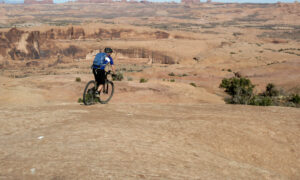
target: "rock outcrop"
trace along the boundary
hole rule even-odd
[[[146,58],[151,59],[151,63],[170,64],[175,64],[176,62],[176,60],[170,56],[165,55],[161,52],[148,50],[147,49],[139,48],[132,48],[128,49],[115,49],[117,52],[124,56],[131,58]]]
[[[144,40],[149,39],[165,39],[169,38],[170,34],[166,32],[162,31],[153,31],[155,32],[141,31],[141,32],[130,29],[108,29],[100,28],[97,30],[88,34],[87,34],[83,28],[68,27],[70,28],[52,28],[43,32],[37,31],[23,31],[16,28],[12,28],[7,32],[0,32],[0,55],[8,58],[14,60],[35,59],[46,58],[59,53],[69,57],[85,57],[87,52],[76,46],[71,45],[67,48],[62,49],[56,46],[55,40],[81,40],[86,38],[91,39],[140,39]],[[174,60],[171,58],[162,54],[158,53],[149,52],[145,50],[139,50],[137,49],[132,52],[129,50],[122,51],[130,56],[138,54],[138,57],[151,57],[156,62],[158,61],[164,63],[174,63]]]

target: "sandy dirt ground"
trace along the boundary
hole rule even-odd
[[[114,3],[70,3],[50,5],[24,5],[0,4],[0,180],[33,179],[59,180],[90,179],[189,179],[235,179],[300,180],[300,108],[271,106],[265,107],[225,104],[224,99],[227,95],[219,87],[222,80],[238,74],[251,80],[255,86],[255,94],[264,91],[267,84],[272,83],[286,94],[300,93],[300,20],[300,3],[254,4],[232,4],[210,3],[188,4],[164,3]],[[115,94],[107,105],[99,104],[88,106],[78,103],[87,82],[93,79],[90,68],[95,53],[107,46],[111,47],[116,51],[113,55],[117,70],[124,75],[123,81],[115,81]],[[113,9],[109,13],[102,9]],[[141,78],[148,82],[140,83]]]
[[[75,101],[81,96],[82,90],[91,75],[82,76],[82,82],[78,83],[74,81],[76,75],[49,75],[15,79],[1,77],[2,83],[5,78],[5,85],[1,84],[1,94],[8,94],[1,97],[0,114],[0,179],[174,179],[300,179],[300,136],[300,108],[274,107],[260,107],[224,104],[221,97],[205,92],[198,100],[184,101],[179,97],[172,96],[167,83],[160,86],[156,83],[115,82],[116,86],[116,94],[108,105],[85,106]],[[165,88],[163,93],[170,95],[172,101],[167,98],[163,101],[159,91],[148,90]],[[175,84],[172,89],[177,89],[174,94],[181,95]],[[186,91],[192,92],[191,85]]]

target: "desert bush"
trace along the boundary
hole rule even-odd
[[[113,81],[122,81],[124,77],[123,78],[123,74],[121,72],[117,72],[114,76],[112,76]]]
[[[141,78],[140,81],[140,83],[146,83],[148,80],[149,79]]]
[[[191,86],[197,87],[195,83],[190,83]]]
[[[175,82],[175,79],[171,79],[170,82]]]
[[[172,72],[167,75],[171,76],[175,76],[176,75]]]
[[[78,98],[78,102],[77,100],[78,103],[83,103],[83,99],[82,98]]]
[[[234,104],[244,104],[260,106],[281,106],[296,107],[300,107],[300,96],[297,94],[288,95],[281,90],[281,91],[277,90],[274,84],[270,83],[266,86],[266,90],[263,93],[256,95],[253,92],[254,86],[249,79],[241,77],[233,77],[228,79],[226,78],[223,79],[219,87],[224,88],[226,93],[230,95],[230,97],[227,97],[223,100],[227,103]]]
[[[297,94],[294,94],[290,95],[289,101],[295,103],[296,104],[300,104],[300,96]]]
[[[185,74],[178,75],[178,77],[183,77],[188,76],[188,75],[184,73]]]
[[[274,97],[279,95],[279,92],[276,88],[274,84],[270,83],[268,84],[267,84],[265,92],[262,93],[263,96]]]
[[[242,78],[233,77],[228,79],[226,78],[223,79],[219,87],[222,88],[224,88],[226,93],[227,93],[232,97],[226,102],[233,104],[249,104],[254,95],[253,94],[253,88],[255,87],[251,82],[249,79],[241,77]]]
[[[128,82],[129,81],[133,81],[133,78],[131,77],[127,77]]]
[[[81,78],[80,77],[76,77],[75,81],[77,82],[81,82]]]
[[[267,96],[254,96],[250,101],[249,105],[250,103],[250,105],[263,106],[269,106],[274,105],[273,103],[273,99],[271,97]]]

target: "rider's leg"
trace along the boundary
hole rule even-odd
[[[101,92],[105,83],[105,71],[103,70],[99,70],[98,73],[99,77],[99,81],[98,92]]]
[[[98,87],[98,92],[101,92],[103,88],[103,84],[100,84]]]

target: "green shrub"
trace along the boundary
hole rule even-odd
[[[75,81],[77,82],[81,82],[81,78],[80,77],[76,77]]]
[[[232,70],[231,69],[227,69],[228,72],[232,72]]]
[[[274,84],[270,83],[266,86],[266,89],[264,93],[262,94],[263,96],[274,97],[279,95],[279,91],[277,90]]]
[[[82,98],[78,98],[78,102],[77,100],[78,103],[83,103],[83,99]]]
[[[300,104],[300,96],[297,94],[292,94],[289,99],[289,101],[295,103],[296,104]]]
[[[219,87],[225,89],[225,92],[231,96],[231,98],[228,102],[232,104],[249,104],[251,99],[253,96],[253,88],[255,87],[251,82],[249,79],[241,77],[242,78],[233,77],[228,79],[226,78],[223,79],[222,82]]]
[[[175,82],[175,79],[171,79],[170,82]]]
[[[195,83],[191,83],[189,84],[195,87],[197,87]]]
[[[123,79],[124,78],[122,73],[121,72],[117,72],[114,77],[113,75],[112,77],[113,81],[122,81]]]
[[[140,83],[146,83],[148,80],[149,79],[141,78],[140,81]]]
[[[269,106],[273,105],[273,99],[271,97],[265,96],[254,96],[250,101],[249,105],[250,103],[250,105],[263,106]]]
[[[176,75],[172,72],[167,75],[171,76],[175,76]]]
[[[223,100],[227,103],[234,104],[246,104],[260,106],[270,106],[274,105],[277,106],[300,107],[300,96],[297,94],[293,94],[289,96],[284,93],[285,92],[280,91],[280,92],[276,89],[275,85],[270,83],[266,86],[266,91],[256,96],[253,92],[254,86],[249,79],[241,77],[233,77],[228,79],[226,78],[223,79],[219,87],[224,88],[226,93],[230,95],[230,97],[227,97]]]

